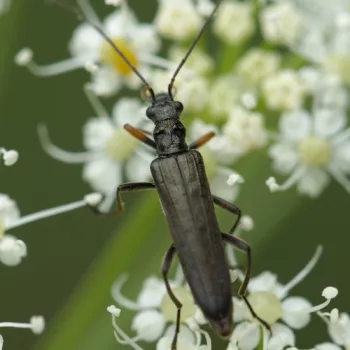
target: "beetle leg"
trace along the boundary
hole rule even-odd
[[[200,147],[206,143],[215,136],[215,133],[213,132],[209,132],[198,139],[189,145],[189,149],[196,149]]]
[[[129,124],[125,124],[124,127],[124,129],[130,133],[131,135],[135,137],[141,141],[154,149],[156,149],[156,142],[147,136],[145,131],[144,130],[135,128]]]
[[[219,206],[233,214],[237,215],[237,218],[231,229],[230,228],[229,234],[233,234],[240,221],[242,214],[240,209],[234,205],[223,199],[214,195],[212,195],[214,203]]]
[[[230,234],[222,233],[222,237],[225,242],[230,244],[241,250],[245,251],[247,253],[247,257],[248,261],[246,274],[244,279],[239,289],[238,293],[242,298],[246,304],[252,316],[258,320],[263,326],[271,332],[271,329],[269,324],[258,316],[251,305],[246,296],[246,292],[249,281],[251,277],[251,267],[252,263],[251,254],[251,248],[245,241]]]
[[[104,213],[106,212],[101,212],[99,209],[94,206],[90,206],[90,208],[94,213],[102,215],[113,215],[115,216],[120,214],[124,209],[124,204],[121,198],[121,192],[137,191],[151,189],[155,189],[155,185],[154,183],[144,182],[140,182],[136,183],[129,183],[121,184],[117,187],[116,196],[116,210],[114,210],[110,212]]]
[[[152,136],[153,138],[153,136],[152,132],[150,132],[146,130],[140,128],[136,128],[136,129],[144,134],[149,135],[147,136]]]
[[[176,249],[173,243],[166,253],[163,261],[162,268],[161,270],[167,291],[170,298],[173,302],[177,308],[177,312],[176,327],[174,336],[171,347],[171,350],[176,350],[177,340],[178,335],[180,328],[180,320],[182,304],[176,297],[171,289],[168,279],[168,273],[170,269],[176,250]]]

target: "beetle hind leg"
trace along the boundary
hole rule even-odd
[[[174,244],[172,244],[166,253],[163,262],[161,272],[162,270],[162,273],[166,288],[168,295],[175,305],[177,309],[176,327],[174,337],[172,341],[171,348],[171,350],[176,350],[177,348],[177,340],[180,329],[180,321],[182,304],[176,297],[171,289],[168,278],[168,273],[171,267],[172,262],[176,251]]]
[[[249,310],[252,316],[260,322],[265,328],[271,332],[271,327],[266,321],[259,317],[246,297],[246,293],[248,285],[251,275],[251,267],[252,263],[251,254],[251,248],[246,242],[239,238],[229,234],[222,233],[222,237],[225,242],[230,244],[241,250],[245,251],[247,255],[248,262],[245,277],[239,289],[238,293],[242,298]]]
[[[232,227],[229,232],[229,234],[233,234],[235,230],[239,224],[240,221],[242,216],[242,213],[240,209],[231,203],[217,196],[213,195],[212,195],[214,203],[224,209],[237,216],[237,218],[234,223]]]
[[[239,293],[249,310],[252,316],[257,320],[271,333],[271,328],[269,324],[267,322],[257,315],[257,314],[254,310],[252,306],[245,295],[242,295]]]

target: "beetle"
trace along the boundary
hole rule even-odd
[[[216,333],[221,337],[228,338],[233,330],[233,313],[232,290],[229,268],[224,248],[225,242],[247,253],[247,268],[245,277],[237,293],[242,297],[253,317],[270,330],[270,325],[256,314],[245,295],[251,274],[252,257],[250,245],[233,234],[241,219],[241,210],[227,201],[212,194],[209,185],[202,156],[197,150],[214,136],[213,132],[208,133],[189,145],[185,142],[186,130],[180,119],[184,107],[180,101],[174,100],[172,92],[176,76],[188,58],[220,4],[220,0],[194,40],[186,54],[175,71],[168,86],[167,92],[155,93],[143,76],[99,26],[90,21],[81,11],[73,10],[98,31],[124,61],[142,81],[151,104],[146,111],[146,116],[154,123],[153,140],[146,131],[127,124],[123,127],[132,135],[155,150],[157,156],[150,165],[151,172],[154,182],[125,183],[118,186],[116,193],[116,214],[121,213],[125,207],[120,194],[126,192],[153,189],[157,191],[173,240],[165,255],[161,270],[167,291],[177,310],[176,328],[170,349],[175,350],[180,326],[181,309],[182,305],[173,292],[169,283],[168,275],[175,254],[177,254],[186,279],[196,303]],[[214,203],[238,217],[228,233],[221,232],[215,212]],[[90,208],[99,214],[104,214],[94,207]]]

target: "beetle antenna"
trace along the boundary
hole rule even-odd
[[[155,101],[155,95],[153,90],[149,84],[146,80],[137,69],[127,58],[123,53],[111,39],[103,30],[100,26],[91,21],[83,12],[79,5],[74,6],[62,1],[58,0],[45,0],[49,3],[55,4],[64,9],[68,11],[77,15],[79,19],[85,21],[97,31],[114,50],[123,60],[129,67],[139,78],[143,83],[146,91],[149,91],[151,97],[153,102]]]
[[[218,8],[222,1],[223,0],[219,0],[214,9],[210,15],[205,22],[203,26],[200,31],[195,38],[192,43],[186,54],[176,69],[174,73],[168,86],[168,93],[172,100],[173,99],[172,92],[173,87],[175,80],[176,77],[183,66],[187,60],[205,30],[208,24],[211,20]]]

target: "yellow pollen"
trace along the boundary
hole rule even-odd
[[[267,322],[267,323],[271,325],[278,321],[277,320],[281,318],[283,314],[283,310],[281,302],[273,293],[264,291],[259,292],[254,292],[249,295],[248,299],[257,315]]]
[[[118,129],[112,136],[108,141],[106,147],[106,152],[108,156],[111,160],[119,162],[127,160],[134,152],[138,144],[138,140],[130,135],[123,129]]]
[[[113,48],[107,43],[104,43],[102,50],[102,61],[107,64],[113,66],[118,73],[124,76],[127,76],[132,73],[131,69]],[[113,42],[129,61],[133,66],[137,67],[139,62],[134,49],[123,39],[112,39]]]
[[[299,151],[301,160],[306,164],[312,166],[323,166],[327,165],[330,161],[332,156],[332,148],[331,144],[328,140],[321,138],[317,136],[310,136],[300,142],[299,147]]]
[[[179,300],[182,304],[181,315],[181,319],[184,321],[189,318],[194,316],[196,309],[193,298],[190,291],[183,287],[178,287],[173,289],[174,294]],[[170,298],[168,294],[166,293],[163,298],[161,304],[160,309],[163,315],[168,321],[172,322],[176,322],[177,310],[173,302]]]

